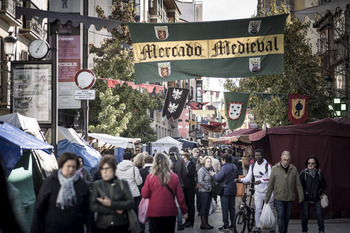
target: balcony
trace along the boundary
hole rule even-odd
[[[9,26],[19,26],[21,25],[21,21],[15,18],[15,12],[16,6],[21,4],[21,1],[19,0],[0,0],[0,8],[1,6],[0,13],[0,19],[1,19],[6,22]]]
[[[38,17],[34,17],[30,20],[27,20],[25,15],[24,17],[23,15],[23,24],[22,28],[19,29],[19,33],[26,37],[30,40],[32,40],[40,38],[42,34],[42,28],[41,21]],[[39,9],[33,2],[29,1],[24,1],[23,3],[23,7],[25,7],[35,9]]]

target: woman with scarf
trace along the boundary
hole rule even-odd
[[[63,233],[67,232],[84,233],[84,224],[88,232],[92,232],[93,216],[89,209],[89,198],[90,192],[84,180],[80,178],[79,174],[76,172],[79,164],[78,158],[74,153],[66,152],[59,157],[58,162],[59,170],[47,178],[42,185],[38,194],[36,204],[31,232],[40,233]]]
[[[114,156],[106,155],[99,161],[98,170],[100,172],[102,179],[93,182],[92,188],[92,192],[90,200],[90,210],[98,214],[95,221],[96,233],[112,233],[116,232],[120,233],[139,232],[139,225],[135,215],[134,219],[128,216],[130,212],[134,207],[134,199],[132,195],[127,181],[119,179],[115,174],[117,162]]]
[[[306,167],[299,175],[301,183],[303,187],[304,195],[304,201],[301,203],[302,207],[302,219],[301,223],[302,227],[302,232],[307,233],[308,231],[308,221],[310,213],[310,206],[312,206],[314,210],[317,220],[318,225],[318,229],[320,233],[324,233],[324,221],[322,213],[321,199],[325,188],[326,188],[326,184],[324,175],[319,168],[320,164],[318,158],[315,156],[311,156],[306,159],[305,164]]]

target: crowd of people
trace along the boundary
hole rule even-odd
[[[282,152],[280,161],[273,166],[264,158],[264,150],[256,149],[252,162],[247,168],[246,176],[242,178],[237,178],[241,172],[238,166],[237,152],[229,148],[224,150],[217,149],[197,148],[182,151],[176,146],[172,146],[167,153],[160,153],[155,150],[153,155],[143,152],[140,147],[135,148],[135,153],[128,151],[123,154],[123,159],[118,165],[116,158],[112,155],[104,155],[98,165],[97,171],[93,178],[83,166],[85,159],[67,151],[58,157],[58,163],[59,169],[45,180],[38,193],[30,232],[42,233],[77,232],[99,232],[103,233],[122,232],[140,233],[146,230],[145,223],[139,221],[138,214],[141,199],[148,199],[147,215],[149,232],[158,233],[180,231],[193,226],[197,215],[201,220],[200,229],[213,229],[209,219],[211,203],[221,201],[222,225],[218,230],[232,229],[234,225],[237,182],[253,184],[255,189],[254,197],[256,226],[254,232],[262,232],[258,225],[264,203],[276,209],[279,233],[287,233],[292,203],[296,199],[294,191],[296,188],[302,209],[301,232],[308,232],[308,221],[310,214],[310,206],[314,208],[320,233],[324,233],[324,223],[320,201],[326,186],[324,174],[319,168],[320,163],[316,156],[309,156],[305,162],[305,168],[299,174],[297,169],[291,162],[291,154],[287,151]],[[276,230],[271,228],[271,233]]]

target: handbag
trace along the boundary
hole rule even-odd
[[[140,202],[138,210],[139,210],[138,213],[138,218],[141,223],[144,223],[148,221],[147,210],[148,210],[149,200],[148,198],[142,198]]]
[[[326,208],[327,207],[329,203],[328,198],[326,194],[323,194],[321,200],[321,204],[322,208]]]
[[[138,219],[134,210],[132,209],[128,210],[127,209],[127,214],[129,222],[129,225],[128,230],[132,233],[139,233],[140,231],[140,225]],[[122,180],[120,180],[121,190],[123,191],[124,195],[126,195],[124,187]]]

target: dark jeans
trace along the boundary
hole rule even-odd
[[[291,209],[293,201],[282,201],[274,199],[277,214],[278,222],[279,233],[287,233],[288,227],[291,211]]]
[[[176,216],[172,216],[170,217],[151,217],[150,216],[149,221],[152,231],[152,233],[174,233],[175,231]]]
[[[212,198],[211,193],[205,192],[198,192],[198,194],[200,201],[200,215],[203,216],[209,216],[209,211]]]
[[[324,220],[322,214],[322,210],[321,201],[319,200],[318,202],[312,203],[305,201],[304,201],[301,203],[302,207],[302,222],[301,220],[302,226],[302,230],[303,232],[307,232],[308,230],[308,221],[310,213],[310,206],[313,206],[314,211],[317,219],[318,227],[319,232],[324,231]]]
[[[194,223],[195,215],[195,188],[185,188],[183,189],[184,193],[185,201],[188,208],[188,219],[186,219],[186,222]]]
[[[221,199],[222,216],[224,224],[224,227],[228,227],[229,225],[228,216],[228,212],[230,212],[230,219],[231,225],[234,225],[235,209],[235,196],[227,195],[222,195],[220,199]]]
[[[197,211],[200,212],[200,198],[198,192],[198,188],[196,188],[195,191],[196,195],[196,199]]]

